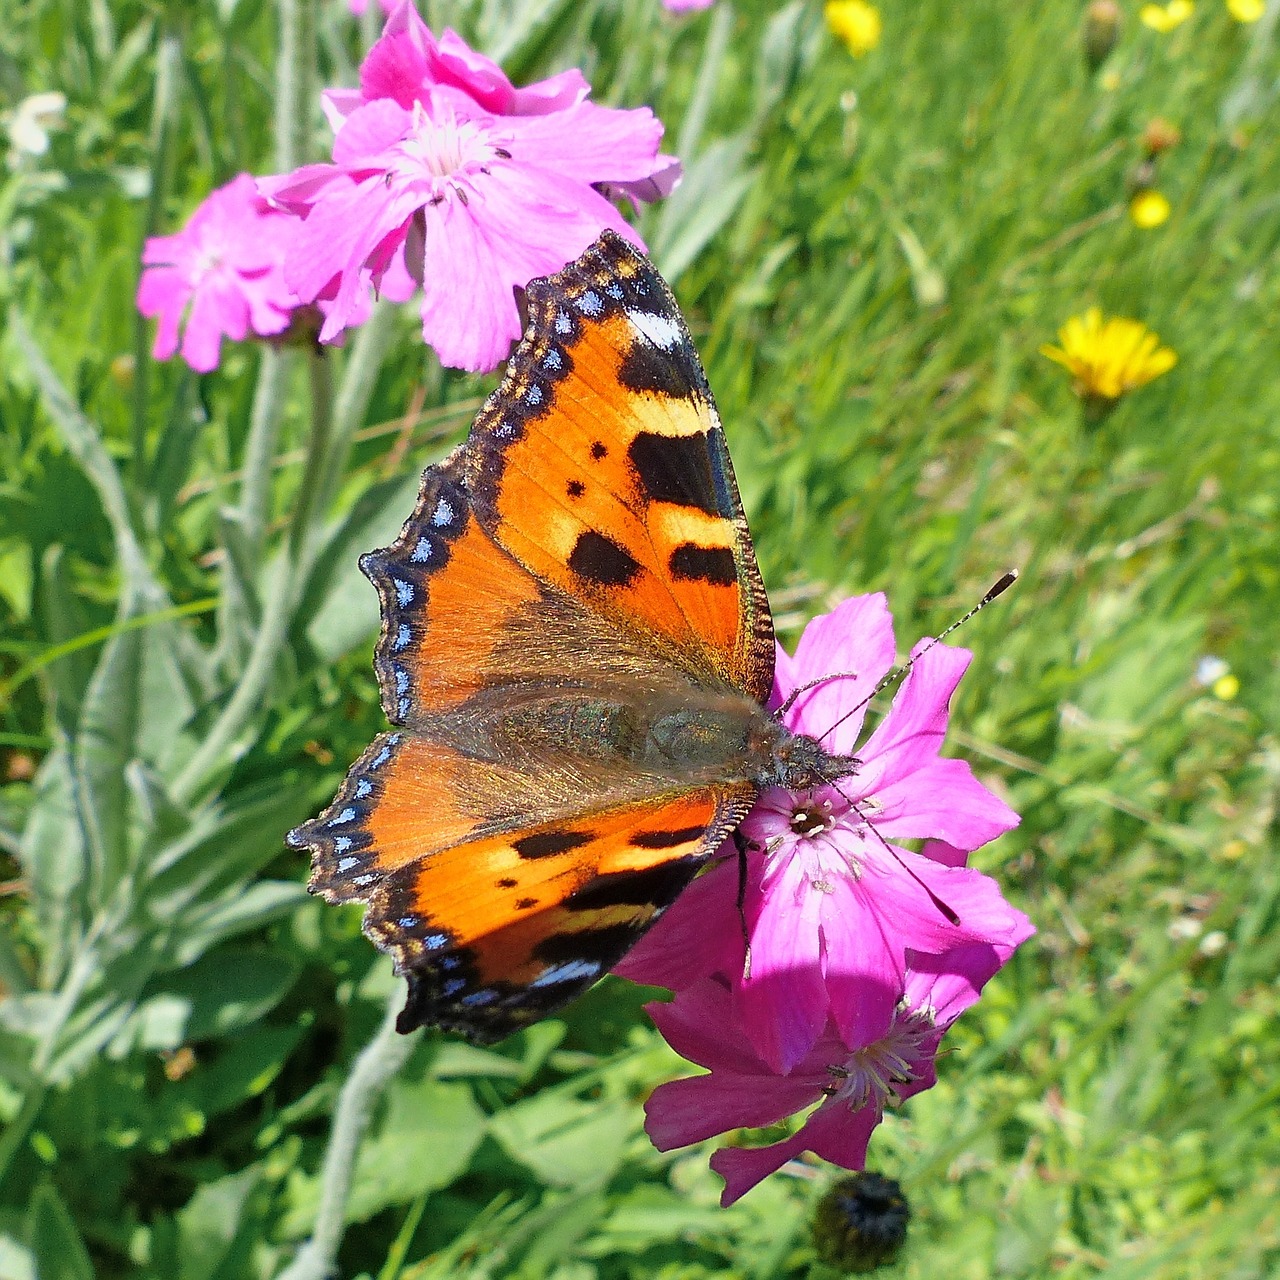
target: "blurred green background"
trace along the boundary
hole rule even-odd
[[[977,655],[958,697],[950,742],[1023,814],[1023,826],[976,856],[1040,929],[949,1036],[938,1087],[887,1118],[872,1143],[870,1166],[901,1180],[915,1211],[907,1252],[886,1274],[915,1277],[1267,1277],[1280,1269],[1280,868],[1276,860],[1280,604],[1280,325],[1280,4],[1249,25],[1212,0],[1163,34],[1123,3],[1116,46],[1095,69],[1085,65],[1082,4],[884,0],[879,47],[855,59],[809,1],[720,0],[709,12],[677,17],[650,0],[458,0],[422,10],[501,59],[517,84],[577,64],[609,105],[653,105],[688,170],[684,187],[640,223],[686,312],[718,399],[783,641],[845,594],[886,591],[903,649],[964,611],[1011,564],[1023,579],[960,637]],[[326,155],[317,89],[350,81],[379,14],[357,21],[338,0],[14,0],[0,23],[0,96],[13,145],[0,194],[0,986],[0,1277],[270,1277],[312,1230],[329,1119],[354,1056],[377,1028],[393,981],[349,911],[312,901],[282,832],[318,809],[382,721],[370,659],[377,603],[354,558],[391,537],[410,508],[419,469],[460,439],[491,380],[440,373],[409,314],[385,313],[328,363],[230,345],[213,376],[148,361],[149,332],[132,307],[143,237],[177,229],[200,198],[239,171],[271,172],[281,148]],[[377,1106],[347,1207],[342,1276],[586,1279],[817,1276],[807,1221],[833,1170],[777,1176],[725,1212],[703,1150],[658,1156],[641,1131],[645,1092],[681,1066],[644,1020],[640,991],[611,980],[566,1012],[490,1052],[426,1035]],[[1179,354],[1176,367],[1093,423],[1041,345],[1090,304],[1146,322]],[[334,385],[332,467],[305,573],[273,612],[306,460],[312,366]],[[236,507],[259,374],[270,362],[284,403],[266,538],[246,537]],[[266,690],[203,769],[186,768],[256,661]],[[19,103],[53,89],[68,99],[41,155],[20,146]],[[1143,230],[1127,209],[1136,182],[1168,196],[1168,221]],[[1157,116],[1182,135],[1145,170],[1142,134]],[[293,136],[278,137],[282,91],[309,105]],[[282,85],[277,65],[282,13],[297,57]]]

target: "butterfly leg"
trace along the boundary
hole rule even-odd
[[[744,958],[743,977],[744,981],[750,979],[751,963],[751,946],[745,912],[745,901],[748,869],[747,858],[748,851],[759,851],[761,847],[746,837],[739,827],[732,831],[732,839],[737,851],[738,874],[738,885],[736,903],[744,945]]]

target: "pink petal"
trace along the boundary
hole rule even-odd
[[[645,1009],[663,1036],[674,1050],[689,1061],[706,1068],[739,1075],[767,1074],[732,1017],[732,995],[720,979],[706,979],[680,993],[672,1002],[649,1002]]]
[[[880,1116],[874,1107],[865,1107],[852,1113],[845,1104],[832,1101],[818,1108],[795,1135],[780,1143],[758,1148],[724,1148],[712,1155],[710,1167],[725,1179],[726,1185],[721,1198],[721,1206],[726,1208],[772,1173],[807,1150],[847,1169],[861,1169],[865,1164],[867,1144]]]
[[[657,169],[657,154],[663,132],[663,126],[648,108],[628,110],[601,107],[589,102],[580,102],[566,110],[543,116],[533,116],[505,122],[513,129],[511,150],[519,163],[535,165],[586,183],[647,179]]]
[[[855,750],[865,715],[865,707],[859,707],[894,663],[895,649],[892,619],[882,592],[848,599],[830,613],[811,620],[797,645],[793,668],[796,687],[823,676],[844,677],[825,681],[799,697],[786,718],[789,727],[819,739],[832,753],[849,754]]]
[[[937,837],[955,848],[972,851],[1019,825],[1019,815],[974,778],[968,762],[950,758],[932,758],[912,773],[876,790],[874,798],[880,810],[872,816],[877,828],[885,837],[903,839]]]
[[[917,890],[918,900],[900,886],[895,878],[877,877],[875,884],[864,883],[854,886],[844,877],[833,881],[822,910],[822,936],[824,947],[824,985],[833,1019],[846,1046],[857,1050],[881,1038],[890,1026],[905,983],[905,948],[914,911],[938,912],[922,891]],[[914,910],[913,914],[894,910],[894,904],[904,897]]]
[[[683,890],[661,918],[612,971],[632,981],[680,991],[715,971],[740,972],[744,960],[740,921],[736,910],[737,860],[733,857],[707,870]]]
[[[360,68],[360,89],[366,102],[384,98],[407,108],[422,97],[424,88],[429,81],[429,68],[437,53],[434,37],[412,3],[405,1],[388,18],[380,38],[374,43]]]
[[[181,355],[191,368],[202,373],[211,372],[219,364],[221,340],[224,334],[237,341],[243,339],[247,331],[247,308],[241,299],[216,280],[210,280],[194,294],[183,332]]]
[[[335,136],[345,121],[356,109],[364,104],[365,98],[359,89],[331,88],[321,91],[321,103],[323,112]]]
[[[409,112],[395,102],[385,99],[378,99],[359,108],[348,117],[334,140],[333,159],[336,165],[358,169],[365,165],[411,133],[413,129],[413,118]]]
[[[645,1129],[657,1150],[666,1151],[741,1128],[758,1128],[773,1124],[812,1104],[820,1095],[821,1086],[808,1079],[715,1072],[658,1085],[645,1104]]]
[[[757,913],[751,922],[752,956],[750,978],[736,983],[737,1017],[758,1056],[775,1072],[790,1072],[812,1048],[826,1025],[829,1001],[822,975],[819,921],[824,895],[810,887],[799,856],[784,857],[762,892],[759,888],[752,896]]]
[[[860,791],[869,794],[906,777],[937,757],[948,723],[950,697],[973,657],[968,650],[936,644],[918,659],[900,689],[888,714],[858,753],[864,764],[858,776]],[[922,641],[912,652],[916,654],[927,641]]]
[[[721,1206],[727,1208],[766,1178],[806,1150],[806,1140],[800,1131],[782,1142],[760,1147],[727,1147],[714,1152],[710,1159],[710,1167],[724,1179],[726,1184],[720,1200]]]
[[[168,359],[176,352],[178,345],[180,324],[191,293],[181,272],[174,268],[165,266],[153,266],[143,270],[136,297],[136,304],[142,316],[159,318],[152,355],[157,359]],[[148,240],[148,248],[155,240]]]

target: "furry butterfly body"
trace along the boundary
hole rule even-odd
[[[384,624],[375,659],[385,711],[397,729],[374,740],[323,814],[290,833],[291,844],[312,850],[312,889],[332,901],[366,902],[365,932],[394,958],[410,989],[400,1029],[429,1024],[494,1041],[562,1006],[609,970],[687,884],[769,784],[801,789],[850,774],[857,763],[787,729],[764,709],[773,685],[774,640],[770,614],[714,402],[676,303],[651,265],[620,237],[608,232],[574,264],[528,287],[530,324],[501,385],[482,410],[465,444],[424,474],[418,505],[394,544],[360,561],[380,595]]]

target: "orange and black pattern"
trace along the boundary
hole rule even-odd
[[[424,475],[417,506],[395,543],[360,560],[381,598],[383,626],[375,658],[385,712],[397,730],[380,736],[353,766],[330,807],[288,837],[312,853],[311,889],[330,901],[367,903],[364,929],[409,980],[401,1031],[429,1023],[491,1042],[556,1010],[606,973],[675,897],[752,806],[757,790],[738,767],[654,766],[627,734],[687,700],[721,726],[725,715],[757,716],[773,685],[773,630],[721,428],[698,359],[669,290],[641,255],[610,232],[585,254],[555,277],[530,283],[530,328],[464,445]]]

